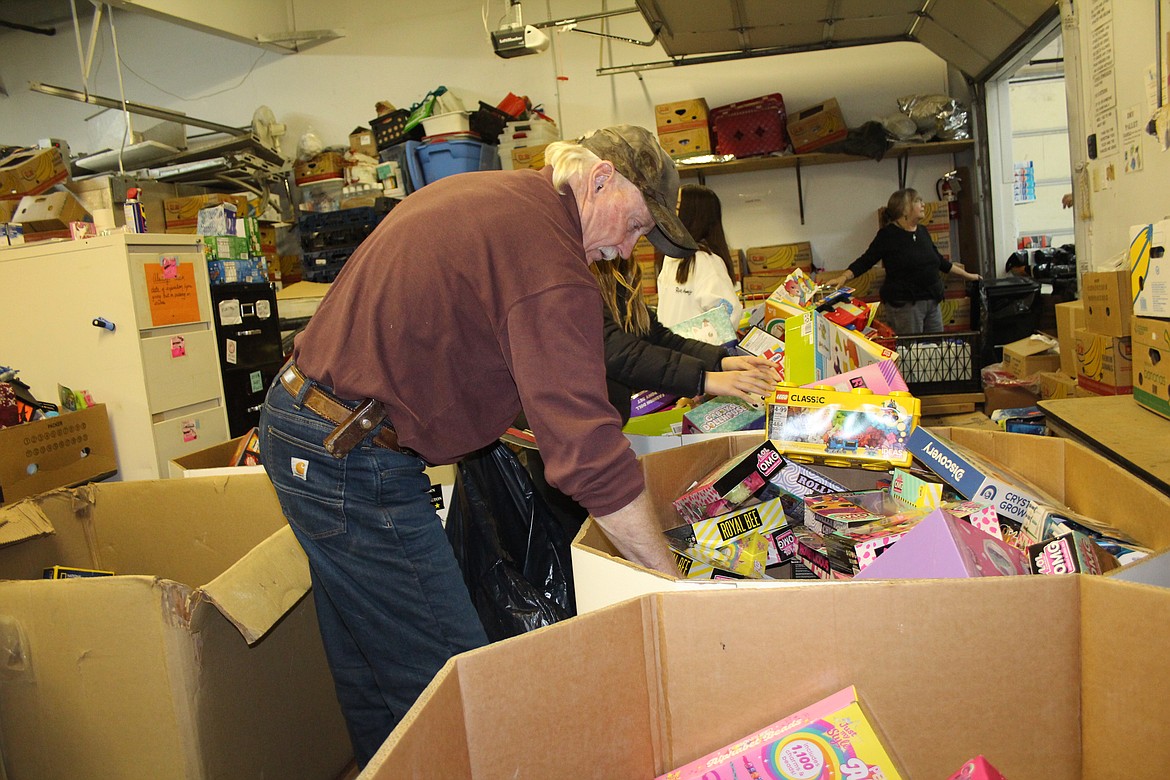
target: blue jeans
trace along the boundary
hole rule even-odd
[[[455,654],[484,645],[487,637],[469,596],[461,572],[429,497],[429,484],[421,458],[373,445],[372,434],[340,460],[325,452],[322,441],[336,426],[300,404],[312,382],[306,382],[296,399],[280,383],[279,375],[269,390],[259,423],[262,459],[289,524],[308,557],[321,636],[358,763],[365,765],[443,664]]]
[[[932,300],[919,300],[901,305],[894,305],[883,302],[881,306],[884,321],[899,335],[909,335],[943,333],[943,325],[939,304]]]

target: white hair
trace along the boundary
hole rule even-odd
[[[574,141],[557,141],[549,144],[545,150],[545,163],[553,167],[553,183],[556,190],[564,195],[564,189],[570,179],[579,173],[586,174],[595,164],[601,160],[595,153]]]

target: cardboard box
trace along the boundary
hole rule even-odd
[[[1081,279],[1081,298],[1085,313],[1085,327],[1094,333],[1121,337],[1130,335],[1130,320],[1132,316],[1133,304],[1129,294],[1129,272],[1119,271],[1084,273]]]
[[[544,167],[544,151],[548,144],[541,144],[539,145],[519,147],[513,149],[511,155],[513,169],[518,169],[529,168],[539,170]]]
[[[369,156],[375,160],[379,160],[379,154],[373,134],[372,129],[365,127],[357,127],[349,135],[349,146],[351,151]]]
[[[782,273],[773,273],[771,274],[749,274],[743,277],[741,284],[743,295],[748,296],[768,296],[777,289],[787,276]]]
[[[13,777],[65,779],[81,777],[224,778],[264,777],[337,778],[353,755],[322,648],[310,590],[309,568],[265,475],[244,475],[201,479],[114,482],[49,493],[0,510],[0,590],[6,651],[0,710],[21,715],[0,721],[6,768]],[[116,576],[50,581],[40,579],[44,568],[56,565],[114,571]]]
[[[794,113],[788,117],[787,129],[795,152],[800,153],[810,152],[846,137],[848,130],[837,100],[832,98]]]
[[[747,273],[774,272],[786,274],[797,268],[807,271],[812,267],[813,259],[810,243],[806,241],[786,244],[752,247],[745,250],[745,258]]]
[[[164,224],[168,233],[195,233],[200,209],[223,203],[232,203],[236,205],[238,217],[249,214],[249,206],[246,196],[215,193],[164,199],[163,204]]]
[[[701,128],[706,129],[708,124],[709,109],[705,98],[696,98],[687,100],[655,105],[656,129],[659,135],[686,130]]]
[[[106,406],[100,403],[87,409],[0,429],[0,504],[6,504],[59,487],[69,487],[107,478],[117,472],[117,461]]]
[[[29,234],[63,231],[69,232],[69,223],[77,221],[92,221],[92,217],[82,204],[70,191],[58,191],[41,195],[32,195],[23,197],[11,221],[22,224],[26,238]]]
[[[343,155],[337,152],[329,151],[323,152],[308,160],[297,160],[293,167],[294,179],[297,186],[330,179],[339,179],[343,178],[345,163]]]
[[[1126,531],[1145,546],[1158,550],[1170,547],[1170,525],[1163,522],[1170,510],[1170,498],[1137,476],[1074,441],[1060,438],[1021,435],[992,430],[965,428],[939,428],[936,432],[1001,466],[1028,476],[1038,487],[1072,509]],[[624,559],[591,517],[584,523],[571,548],[578,612],[582,614],[643,594],[684,589],[695,586],[646,569]],[[760,443],[760,435],[740,434],[648,454],[640,459],[656,520],[663,531],[680,524],[670,503],[698,479],[732,455]],[[850,490],[874,488],[874,473],[817,466],[817,470]],[[787,587],[795,582],[781,580],[755,585],[759,587]],[[743,583],[706,583],[705,587],[743,588]]]
[[[371,780],[424,776],[486,780],[502,773],[525,778],[564,777],[567,765],[596,778],[652,778],[725,746],[844,687],[854,685],[872,719],[909,778],[946,778],[973,755],[986,752],[1005,777],[1055,779],[1160,777],[1170,762],[1170,742],[1161,738],[1170,669],[1165,662],[1170,624],[1150,617],[1170,612],[1170,591],[1095,577],[1005,577],[988,579],[823,585],[775,590],[762,585],[723,593],[715,583],[694,583],[689,591],[649,596],[459,656],[443,668],[362,774]],[[761,648],[794,648],[822,649],[799,653],[799,660],[775,669],[755,669]],[[1010,652],[1029,643],[1042,644],[1043,652]],[[1010,654],[1011,673],[989,659],[1002,658]]]
[[[1038,375],[1040,383],[1040,400],[1049,400],[1075,397],[1076,379],[1061,372],[1042,372]]]
[[[47,191],[55,185],[69,180],[68,167],[63,160],[59,149],[55,147],[17,152],[0,160],[0,198],[19,198],[26,195],[38,195]]]
[[[1010,385],[984,385],[984,414],[989,416],[995,411],[1002,409],[1020,408],[1034,405],[1039,400],[1038,396],[1027,387]]]
[[[1032,336],[1003,345],[1003,362],[1005,370],[1017,377],[1023,378],[1045,371],[1056,371],[1060,369],[1060,357],[1053,345],[1043,339]]]
[[[1131,230],[1132,238],[1129,251],[1130,289],[1134,313],[1140,316],[1170,318],[1170,258],[1165,255],[1167,240],[1170,235],[1170,220],[1163,220],[1157,223],[1134,226]]]
[[[659,132],[658,139],[661,146],[672,159],[679,159],[704,154],[710,154],[712,150],[710,130],[705,126],[665,133]]]
[[[869,340],[856,331],[840,327],[830,321],[820,312],[809,311],[785,319],[785,380],[793,384],[802,385],[896,357],[896,353]],[[774,301],[770,298],[765,304],[770,314]]]
[[[1132,380],[1134,397],[1138,404],[1165,417],[1170,417],[1170,320],[1134,317],[1132,332]]]
[[[5,224],[11,222],[14,215],[19,207],[20,199],[0,199],[0,224]]]
[[[1093,333],[1083,328],[1076,333],[1078,368],[1078,385],[1098,395],[1118,395],[1132,393],[1133,368],[1131,338],[1110,336]]]
[[[1076,331],[1085,327],[1086,323],[1084,307],[1080,300],[1059,303],[1054,306],[1056,320],[1058,344],[1061,362],[1059,371],[1068,376],[1075,377],[1077,373],[1076,348]]]

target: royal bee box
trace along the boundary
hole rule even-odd
[[[882,396],[863,388],[847,392],[817,388],[800,388],[785,384],[777,387],[767,404],[766,427],[767,436],[785,456],[798,462],[821,463],[837,466],[862,465],[868,468],[888,469],[891,465],[908,466],[913,458],[906,443],[920,416],[920,402],[910,394],[896,391]]]
[[[664,532],[668,538],[685,547],[700,546],[716,549],[723,547],[736,541],[750,533],[768,533],[779,529],[787,523],[783,502],[777,497],[761,503],[724,514],[675,527]]]

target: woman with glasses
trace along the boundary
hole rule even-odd
[[[920,224],[925,216],[925,205],[917,190],[906,188],[894,192],[881,212],[882,225],[866,251],[843,272],[827,281],[830,285],[839,286],[864,273],[880,261],[885,268],[885,279],[879,292],[882,304],[879,315],[899,336],[943,332],[943,326],[939,304],[942,300],[944,289],[941,274],[951,273],[973,282],[981,277],[943,258],[934,245],[925,226]]]

